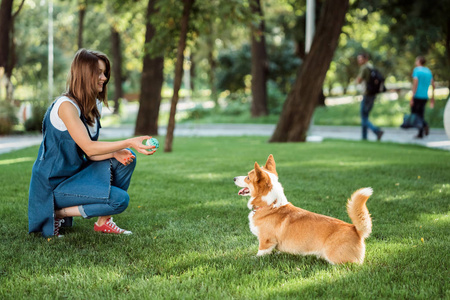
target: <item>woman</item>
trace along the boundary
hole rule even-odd
[[[66,92],[52,103],[45,114],[43,122],[43,140],[39,150],[38,157],[33,166],[29,194],[29,232],[41,232],[46,237],[54,235],[60,237],[59,230],[63,222],[70,226],[73,217],[80,216],[84,218],[99,217],[94,226],[94,231],[119,234],[131,234],[131,232],[120,228],[114,223],[111,215],[119,214],[128,207],[129,197],[127,191],[136,162],[134,153],[127,148],[133,148],[146,156],[155,153],[154,146],[145,146],[142,142],[151,136],[142,136],[114,142],[98,142],[102,104],[107,105],[107,86],[110,76],[110,63],[105,55],[97,52],[81,49],[76,54],[72,62]]]

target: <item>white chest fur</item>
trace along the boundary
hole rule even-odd
[[[255,225],[253,219],[253,217],[255,213],[255,211],[251,211],[248,216],[249,220],[249,226],[252,233],[256,236],[258,236],[259,231],[257,227]]]

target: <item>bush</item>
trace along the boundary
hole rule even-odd
[[[210,115],[211,115],[211,113],[212,109],[204,108],[200,103],[193,108],[188,111],[186,119],[192,120],[196,120],[204,118]]]
[[[235,101],[231,101],[224,109],[223,107],[222,113],[223,115],[232,116],[237,116],[241,115],[250,111],[250,104],[249,102]]]
[[[287,95],[284,93],[282,91],[274,81],[269,80],[267,84],[268,98],[268,108],[269,114],[274,115],[279,115],[282,111],[283,105],[286,99]]]
[[[3,101],[4,102],[0,102],[0,135],[6,135],[10,134],[13,130],[14,125],[18,124],[18,120],[15,113],[15,109],[13,105],[7,102]]]
[[[42,122],[47,109],[48,103],[45,101],[34,101],[32,105],[32,113],[30,118],[26,120],[24,125],[25,129],[25,131],[42,131]]]

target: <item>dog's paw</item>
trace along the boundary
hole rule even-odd
[[[271,253],[272,249],[269,248],[269,249],[260,250],[258,251],[256,256],[258,256],[258,257],[266,255]]]

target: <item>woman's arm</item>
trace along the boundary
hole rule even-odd
[[[135,157],[131,151],[127,149],[123,149],[110,154],[101,155],[93,156],[89,157],[90,160],[95,161],[99,161],[114,158],[119,162],[124,165],[127,165],[134,161]]]
[[[141,153],[146,155],[150,155],[154,153],[154,151],[147,151],[156,147],[152,146],[147,146],[143,144],[144,140],[151,138],[150,136],[142,136],[119,141],[111,142],[92,141],[83,123],[79,117],[77,108],[72,103],[65,101],[59,106],[58,115],[64,123],[69,133],[75,142],[84,152],[89,157],[98,157],[100,155],[109,155],[108,158],[111,158],[114,152],[127,148],[132,148]]]

